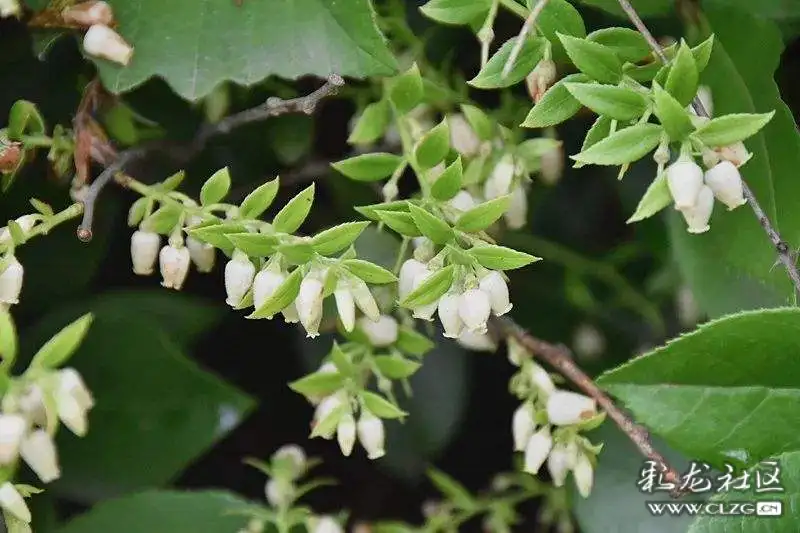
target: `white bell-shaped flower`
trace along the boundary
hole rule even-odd
[[[426,264],[412,258],[405,261],[402,265],[399,273],[398,292],[398,297],[401,301],[412,292],[414,288],[414,282],[417,275],[428,271]]]
[[[352,414],[348,412],[343,414],[337,426],[337,440],[340,447],[341,451],[344,456],[350,456],[352,452],[356,439],[356,425],[355,420]]]
[[[356,306],[363,312],[365,316],[371,320],[376,321],[380,318],[380,310],[375,299],[366,282],[359,278],[352,278],[350,281],[350,287]]]
[[[467,157],[475,156],[479,151],[481,146],[481,141],[465,117],[461,114],[454,114],[447,117],[450,134],[450,140],[452,148],[459,153]]]
[[[523,471],[536,475],[547,458],[553,445],[552,437],[548,427],[544,427],[532,435],[525,447]]]
[[[457,343],[463,347],[470,350],[476,351],[495,352],[498,347],[497,342],[487,333],[482,333],[484,334],[464,330],[458,338]]]
[[[313,273],[306,276],[301,283],[298,295],[295,300],[295,304],[300,321],[307,333],[307,338],[316,338],[319,334],[319,327],[323,314],[323,291],[324,287],[322,281]]]
[[[560,179],[563,174],[564,164],[564,160],[563,146],[560,142],[556,147],[543,153],[540,158],[540,177],[543,182],[548,185],[555,185]]]
[[[491,314],[492,308],[489,294],[481,289],[469,289],[460,296],[459,309],[459,314],[467,330],[473,332],[482,334],[487,332],[487,322]]]
[[[464,325],[459,313],[460,295],[453,293],[447,293],[441,297],[438,303],[438,315],[444,331],[443,333],[444,337],[456,339],[461,335]]]
[[[90,409],[94,406],[94,400],[90,390],[89,390],[78,371],[70,367],[65,367],[58,371],[59,394],[67,394],[75,398],[80,408],[86,411]]]
[[[196,267],[198,272],[203,273],[208,273],[212,271],[214,267],[216,258],[216,250],[212,245],[198,240],[190,236],[186,240],[186,246],[189,251],[190,257]]]
[[[548,398],[552,393],[556,391],[556,388],[548,372],[538,365],[533,362],[530,366],[529,376],[532,385],[542,398]]]
[[[109,27],[103,24],[95,24],[89,28],[84,37],[83,44],[83,49],[88,55],[106,59],[124,66],[128,65],[133,54],[133,48],[115,31]]]
[[[88,411],[93,407],[94,403],[92,396],[78,372],[70,368],[65,368],[58,372],[58,383],[55,396],[58,416],[65,425],[75,434],[79,436],[84,436],[88,428]]]
[[[14,414],[2,414],[0,417],[0,465],[8,465],[16,461],[21,443],[28,426],[28,422],[24,417]]]
[[[514,445],[514,451],[524,451],[528,443],[536,428],[532,409],[530,404],[526,402],[519,406],[515,411],[512,417],[512,434]]]
[[[512,337],[507,337],[507,358],[512,365],[519,367],[523,364],[523,362],[530,358],[530,354],[517,340]]]
[[[131,255],[133,268],[133,272],[138,275],[151,275],[154,271],[155,264],[159,256],[159,252],[161,245],[161,238],[159,234],[147,231],[137,230],[132,234],[131,241]]]
[[[254,280],[256,272],[255,266],[243,252],[235,250],[230,261],[226,264],[224,274],[226,294],[227,294],[226,303],[232,307],[237,307],[250,289]]]
[[[716,153],[719,159],[725,160],[730,162],[738,168],[745,164],[753,156],[747,149],[742,141],[739,141],[731,145],[719,147],[715,149],[714,153]]]
[[[349,285],[346,280],[340,279],[337,283],[336,287],[334,291],[334,296],[339,317],[346,332],[352,332],[355,326],[355,302]]]
[[[285,461],[292,465],[292,469],[295,475],[299,476],[301,474],[305,471],[307,463],[307,457],[303,448],[295,444],[288,444],[282,446],[274,452],[273,459],[276,460]]]
[[[41,217],[40,215],[32,214],[28,214],[17,218],[15,221],[25,235],[27,236],[28,232],[34,227],[36,223]],[[5,226],[0,229],[0,244],[7,244],[13,241],[9,228]]]
[[[19,303],[19,298],[22,289],[24,277],[24,269],[22,265],[13,255],[5,268],[0,274],[0,306],[7,306]]]
[[[311,533],[344,533],[344,531],[340,524],[332,517],[328,516],[321,516],[316,519],[312,528],[311,529]]]
[[[505,195],[509,193],[516,169],[512,154],[505,154],[496,165],[487,179],[484,185],[484,196],[488,201]]]
[[[277,267],[269,267],[258,272],[255,276],[252,284],[254,308],[258,310],[270,299],[284,282],[286,277]]]
[[[714,194],[710,187],[704,185],[701,189],[696,203],[693,207],[682,210],[681,212],[687,224],[687,230],[689,233],[696,234],[704,233],[710,229],[709,222],[713,211],[714,201]]]
[[[65,22],[76,25],[86,27],[96,24],[102,24],[110,27],[114,21],[113,9],[106,1],[90,0],[66,8],[62,11],[61,16]]]
[[[523,228],[527,224],[528,212],[528,204],[527,193],[524,187],[518,186],[513,189],[511,193],[509,205],[507,211],[503,214],[505,222],[509,229],[515,230]]]
[[[1,508],[23,522],[30,523],[32,518],[30,511],[23,497],[17,490],[13,484],[9,482],[5,482],[0,487],[0,508]]]
[[[478,202],[470,193],[465,190],[461,190],[452,198],[448,201],[448,205],[454,209],[463,212],[468,211],[477,206]]]
[[[530,96],[535,103],[539,102],[548,88],[552,85],[555,80],[557,75],[557,71],[555,63],[549,59],[542,59],[526,78],[526,85]]]
[[[190,265],[190,255],[188,249],[184,246],[176,246],[169,244],[161,249],[159,256],[160,271],[163,279],[161,285],[166,288],[177,290],[181,289],[187,277]]]
[[[312,426],[316,427],[320,423],[330,416],[344,404],[344,396],[340,393],[335,393],[322,399],[315,409],[312,422]],[[336,428],[333,428],[330,432],[320,435],[321,436],[326,439],[332,438]]]
[[[496,271],[491,271],[479,281],[480,290],[488,294],[492,311],[495,316],[500,316],[511,310],[513,306],[510,302],[508,286],[501,273]]]
[[[284,321],[291,324],[298,323],[300,321],[295,302],[292,303],[281,311],[284,317]]]
[[[373,321],[367,317],[363,317],[358,320],[359,327],[367,337],[370,343],[376,347],[385,347],[394,344],[397,340],[399,333],[399,326],[397,321],[394,317],[387,315],[380,315],[377,321]]]
[[[705,172],[705,183],[712,191],[715,197],[721,202],[727,206],[730,211],[746,203],[743,193],[743,182],[740,173],[734,164],[727,160],[719,163]]]
[[[681,210],[692,208],[697,202],[700,191],[703,186],[703,172],[700,166],[696,164],[693,160],[686,158],[682,158],[668,167],[666,170],[667,182],[669,190],[674,202],[676,209]]]
[[[570,452],[567,445],[563,442],[559,442],[554,445],[547,459],[547,466],[555,487],[562,487],[571,468],[572,461],[570,457]]]
[[[594,416],[597,412],[596,403],[594,399],[571,391],[557,390],[548,397],[546,408],[549,421],[553,424],[561,426],[572,425]]]
[[[32,432],[24,439],[21,445],[20,452],[21,456],[43,483],[50,483],[60,477],[60,471],[57,453],[55,445],[49,434],[45,431],[40,429]]]
[[[573,471],[576,486],[580,495],[585,498],[589,496],[592,490],[594,474],[594,469],[590,459],[586,454],[582,452],[578,454]]]
[[[385,455],[385,434],[384,425],[381,419],[377,417],[368,410],[362,408],[360,416],[357,425],[357,432],[359,441],[367,453],[368,459],[375,460]]]

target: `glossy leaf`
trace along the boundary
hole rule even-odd
[[[288,233],[293,233],[302,225],[309,213],[314,199],[315,190],[315,186],[312,182],[312,184],[292,198],[276,215],[273,220],[273,226],[276,231]]]
[[[558,36],[566,51],[568,56],[579,70],[591,78],[602,83],[616,84],[622,78],[622,64],[612,49],[596,42],[567,35],[559,34]]]
[[[641,117],[649,105],[643,94],[636,90],[619,86],[585,83],[567,83],[565,88],[582,104],[598,114],[603,115],[615,120],[628,121]]]
[[[375,152],[357,156],[332,164],[333,168],[349,178],[358,181],[363,181],[368,182],[381,180],[386,178],[393,174],[398,167],[403,161],[402,157],[394,154]]]
[[[532,128],[542,128],[557,125],[567,120],[576,114],[582,107],[580,102],[572,96],[566,86],[569,82],[585,82],[589,78],[583,74],[572,74],[561,79],[546,91],[542,98],[531,110],[522,124],[523,127]]]
[[[620,165],[637,161],[652,151],[659,143],[663,130],[659,124],[642,123],[619,130],[593,145],[587,149],[572,157],[576,161],[587,164],[606,165]]]
[[[461,214],[456,223],[456,228],[462,231],[474,233],[487,228],[499,219],[508,209],[510,202],[510,196],[503,196],[483,203]]]
[[[447,222],[425,210],[414,205],[409,205],[409,212],[414,222],[419,229],[421,233],[437,244],[444,244],[453,238],[453,230]]]
[[[578,11],[571,3],[566,0],[549,0],[540,13],[536,22],[536,26],[549,41],[553,42],[557,42],[557,33],[560,33],[577,37],[586,37],[586,30],[582,17]]]
[[[314,236],[311,242],[316,252],[322,255],[331,255],[344,249],[352,244],[369,224],[369,222],[347,222],[325,230]]]
[[[750,138],[761,130],[775,115],[775,111],[767,113],[759,114],[749,114],[743,113],[726,115],[717,117],[697,128],[694,137],[708,146],[726,146]]]
[[[248,194],[242,202],[239,208],[239,213],[242,218],[249,219],[256,219],[265,211],[270,207],[276,196],[279,188],[279,178],[276,178],[261,185]]]
[[[492,4],[492,0],[477,0],[473,1],[455,0],[431,0],[419,8],[424,15],[431,19],[444,24],[459,25],[465,25],[475,21],[482,16],[485,17],[488,13]]]
[[[468,82],[471,86],[481,89],[493,89],[509,87],[523,80],[543,57],[547,41],[541,38],[527,38],[511,70],[504,78],[502,72],[519,37],[515,37],[505,42],[491,58],[475,77]]]

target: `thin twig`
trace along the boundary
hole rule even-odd
[[[229,116],[216,123],[204,126],[188,144],[183,144],[165,141],[157,141],[116,153],[110,145],[104,150],[93,150],[92,155],[98,162],[107,167],[80,195],[85,208],[82,222],[77,231],[78,238],[87,243],[92,237],[92,227],[94,212],[94,206],[103,188],[114,179],[117,174],[125,171],[126,166],[157,152],[165,154],[180,164],[186,163],[203,150],[210,139],[218,135],[226,134],[238,127],[281,115],[300,112],[308,114],[312,113],[321,100],[334,94],[344,83],[343,77],[334,74],[328,77],[327,81],[322,87],[307,95],[291,99],[270,98],[265,103]]]
[[[800,296],[800,273],[797,266],[797,262],[794,258],[790,246],[781,236],[757,200],[751,188],[744,182],[743,187],[743,192],[746,199],[761,226],[776,249],[778,260],[783,264],[794,287],[797,296]],[[619,4],[636,28],[643,36],[662,63],[666,64],[668,61],[661,47],[646,26],[634,8],[628,0],[618,0]],[[711,118],[699,97],[695,97],[692,103],[692,108],[699,117]]]
[[[521,52],[525,41],[535,25],[537,19],[547,4],[549,0],[538,0],[527,17],[518,36],[513,48],[502,70],[501,77],[504,79],[509,75]]]
[[[508,317],[496,317],[495,322],[501,331],[507,336],[512,337],[533,355],[547,363],[572,382],[586,394],[595,400],[614,422],[629,438],[644,456],[661,466],[664,481],[675,484],[677,496],[681,476],[652,445],[648,431],[643,427],[637,424],[624,412],[595,384],[591,378],[576,365],[568,348],[562,345],[554,345],[535,337]]]

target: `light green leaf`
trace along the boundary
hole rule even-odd
[[[157,188],[162,191],[172,191],[176,190],[182,184],[186,177],[186,173],[183,171],[179,171],[165,179],[161,183],[157,185]]]
[[[17,354],[17,336],[16,329],[10,314],[7,310],[0,310],[0,358],[6,365],[10,365],[16,358]]]
[[[546,45],[546,40],[542,38],[529,37],[525,42],[511,70],[506,77],[502,77],[502,72],[519,37],[514,37],[503,44],[474,78],[468,81],[469,85],[481,89],[495,89],[509,87],[518,83],[528,75],[543,57]]]
[[[488,227],[498,220],[508,209],[510,201],[510,195],[506,195],[483,203],[463,213],[458,219],[456,223],[456,228],[462,231],[473,233],[480,231]]]
[[[267,234],[243,232],[244,233],[229,233],[225,234],[225,238],[236,248],[240,250],[250,257],[265,257],[273,254],[280,243],[280,239],[276,236]]]
[[[43,119],[35,104],[26,100],[17,100],[11,107],[9,111],[7,134],[9,140],[15,141],[19,141],[24,134],[40,135],[45,133],[46,129]]]
[[[708,146],[725,146],[750,138],[761,130],[774,117],[775,111],[761,114],[749,114],[745,113],[731,114],[717,117],[697,128],[694,137]]]
[[[396,276],[388,270],[373,263],[359,259],[349,259],[342,262],[342,266],[346,268],[353,274],[368,283],[375,284],[387,284],[397,281]]]
[[[265,211],[270,207],[276,196],[278,191],[280,182],[278,176],[276,178],[261,185],[246,196],[239,208],[239,213],[242,218],[247,219],[257,219]]]
[[[531,128],[542,128],[557,125],[567,120],[576,114],[582,107],[581,103],[573,97],[565,85],[571,82],[586,82],[589,78],[583,74],[571,74],[561,79],[546,91],[542,98],[531,110],[522,124],[522,127]]]
[[[428,472],[428,476],[432,482],[447,500],[452,501],[459,509],[471,509],[476,505],[473,497],[466,488],[454,479],[443,472],[431,468]]]
[[[442,201],[446,201],[452,198],[461,190],[463,172],[461,158],[460,155],[456,160],[447,167],[435,180],[431,187],[431,195],[438,200]]]
[[[399,165],[403,163],[403,158],[397,155],[388,153],[375,152],[360,155],[332,164],[333,168],[349,178],[358,181],[364,181],[368,182],[381,180],[390,176],[396,171]]]
[[[314,199],[315,189],[315,184],[313,183],[299,193],[282,208],[276,215],[273,220],[273,227],[277,232],[293,233],[302,225],[309,213]]]
[[[370,223],[364,221],[360,222],[350,222],[341,224],[325,230],[319,233],[313,237],[311,243],[315,251],[322,255],[332,255],[350,246]]]
[[[800,413],[795,407],[800,398],[800,359],[794,356],[800,348],[800,338],[795,334],[800,326],[800,308],[786,308],[745,312],[712,321],[656,350],[606,373],[597,382],[622,401],[638,421],[691,457],[721,468],[726,461],[747,467],[774,454],[800,449],[800,435],[795,429],[800,423]]]
[[[359,145],[370,145],[380,139],[384,134],[391,120],[391,109],[388,100],[380,100],[367,105],[364,109],[348,139],[348,144]]]
[[[627,221],[628,224],[643,220],[653,216],[671,204],[673,200],[666,180],[665,173],[660,173],[653,181],[650,185],[640,201],[633,215]]]
[[[584,139],[581,150],[582,152],[586,150],[590,147],[604,139],[611,133],[611,126],[612,120],[608,117],[601,116],[597,118],[588,131]],[[576,168],[579,166],[576,163]]]
[[[583,19],[578,11],[571,3],[566,0],[549,0],[539,15],[536,21],[536,26],[549,41],[557,43],[557,33],[560,33],[582,38],[586,36],[586,31]]]
[[[421,236],[422,234],[411,214],[406,212],[398,211],[376,211],[377,215],[380,221],[387,225],[387,226],[401,235],[408,237],[414,237]]]
[[[408,414],[395,405],[377,394],[367,391],[362,391],[360,395],[361,400],[366,408],[377,417],[388,419],[402,418]]]
[[[30,203],[38,212],[47,217],[51,216],[55,213],[50,205],[35,198],[31,198],[29,201]]]
[[[485,17],[492,5],[492,0],[472,0],[468,1],[460,0],[431,0],[419,8],[424,15],[436,21],[444,24],[459,25],[465,25],[475,21],[482,17]]]
[[[66,362],[74,353],[83,341],[94,318],[91,313],[87,313],[75,321],[64,328],[55,335],[35,354],[31,363],[31,368],[42,369],[53,369],[57,368]]]
[[[675,142],[685,140],[694,129],[689,113],[682,105],[658,84],[654,82],[652,87],[654,99],[654,106],[653,110],[671,141]]]
[[[461,110],[467,121],[481,140],[486,141],[491,140],[494,134],[495,125],[492,119],[482,110],[478,107],[466,104],[461,104]]]
[[[129,227],[135,227],[139,225],[146,213],[147,206],[152,200],[146,197],[142,197],[135,201],[134,202],[129,209],[127,221]]]
[[[277,251],[283,255],[286,260],[295,265],[302,265],[312,260],[315,254],[315,250],[309,241],[304,239],[296,242],[283,244],[278,247]]]
[[[622,79],[622,64],[612,49],[593,41],[562,34],[557,34],[569,57],[578,69],[591,78],[602,83],[616,84]]]
[[[426,169],[432,168],[442,161],[447,155],[450,149],[450,131],[446,119],[426,133],[418,142],[414,150],[416,161],[421,168]]]
[[[621,165],[639,160],[653,150],[659,143],[663,129],[659,124],[642,123],[619,130],[571,158],[585,164],[608,165]]]
[[[421,365],[419,363],[397,356],[382,355],[374,357],[374,361],[378,369],[384,377],[391,379],[406,379],[416,372]]]
[[[435,347],[435,343],[426,336],[407,326],[401,326],[399,331],[398,338],[395,344],[396,348],[405,353],[417,356],[423,356]]]
[[[416,62],[410,69],[392,80],[389,85],[389,97],[391,102],[400,113],[406,113],[410,111],[420,103],[424,95],[424,88],[422,79]]]
[[[203,185],[200,192],[200,200],[202,205],[205,206],[220,202],[229,192],[231,184],[231,180],[227,166],[212,175]]]
[[[162,77],[183,99],[196,100],[209,94],[219,83],[228,80],[244,85],[253,85],[270,76],[295,79],[305,75],[327,76],[333,73],[357,78],[395,74],[398,66],[375,24],[375,15],[368,0],[272,0],[269,10],[259,3],[245,1],[241,3],[212,0],[175,0],[165,3],[148,0],[112,0],[119,32],[135,49],[131,64],[124,67],[102,60],[96,60],[103,84],[114,93],[127,92],[154,76]],[[170,61],[164,61],[165,53],[169,55]]]
[[[142,226],[145,230],[161,234],[167,234],[171,232],[179,222],[183,210],[178,206],[171,204],[163,205],[153,213],[142,221]]]
[[[251,314],[247,318],[257,319],[262,318],[270,318],[291,304],[296,298],[299,291],[302,278],[302,269],[297,268],[289,274],[289,275],[275,292],[261,307],[257,309]]]
[[[410,309],[414,309],[418,307],[426,305],[435,301],[451,288],[454,276],[455,265],[450,265],[436,271],[431,275],[418,287],[406,296],[404,300],[400,302],[400,306]]]
[[[303,377],[298,380],[289,383],[289,387],[296,392],[307,397],[322,397],[327,396],[337,391],[343,387],[344,379],[342,375],[338,372],[314,372]]]
[[[189,235],[201,241],[212,245],[220,249],[229,256],[233,252],[233,247],[230,240],[226,235],[231,234],[247,233],[247,229],[242,223],[236,223],[227,222],[201,226],[187,231]]]
[[[698,73],[702,73],[708,65],[713,48],[715,38],[713,34],[696,46],[692,47],[692,53]]]
[[[379,211],[394,212],[407,212],[409,203],[407,200],[399,200],[395,201],[387,202],[371,205],[354,207],[355,210],[367,218],[374,221],[380,221],[378,214]]]
[[[420,232],[437,244],[443,244],[454,238],[453,230],[447,222],[423,209],[414,205],[409,205],[409,212]]]
[[[619,86],[587,83],[566,83],[566,88],[580,103],[600,115],[604,115],[616,120],[629,121],[641,117],[648,107],[648,101],[642,93],[633,89]]]
[[[100,504],[73,519],[63,526],[57,529],[56,533],[152,533],[160,532],[181,533],[213,533],[234,532],[245,527],[249,519],[245,516],[232,514],[231,510],[247,506],[248,502],[231,493],[219,491],[199,491],[188,492],[151,490],[112,500]]]
[[[698,69],[693,57],[691,50],[686,43],[682,41],[677,53],[671,64],[664,89],[671,95],[682,105],[686,106],[692,101],[697,92],[699,76]]]
[[[631,28],[615,27],[610,27],[597,30],[588,35],[587,38],[592,41],[603,45],[614,51],[621,60],[633,63],[637,63],[647,57],[651,52],[650,48],[643,36],[637,31]]]
[[[472,256],[484,267],[494,270],[510,270],[520,268],[542,259],[526,253],[502,246],[491,245],[473,247],[467,252]]]

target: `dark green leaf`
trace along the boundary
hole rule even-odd
[[[594,31],[587,36],[588,39],[603,45],[613,50],[621,60],[633,63],[637,63],[647,57],[651,52],[650,48],[642,35],[637,31],[631,28],[615,27],[610,27]]]
[[[566,88],[579,102],[598,114],[607,116],[614,120],[629,121],[641,117],[648,107],[647,99],[642,93],[634,89],[619,86],[587,83],[566,83]]]
[[[15,141],[21,140],[24,134],[40,135],[46,132],[44,121],[35,104],[25,100],[18,100],[12,106],[9,112],[7,135],[10,140]]]
[[[614,84],[618,83],[622,77],[622,64],[612,49],[596,42],[567,35],[561,34],[558,35],[568,55],[577,68],[591,78],[600,82]]]
[[[586,30],[583,20],[579,12],[566,0],[549,0],[540,13],[536,21],[536,25],[542,33],[549,41],[557,43],[557,33],[560,33],[577,37],[586,37]]]
[[[489,60],[475,77],[468,82],[471,86],[481,89],[493,89],[509,87],[522,81],[533,69],[543,57],[547,41],[541,38],[530,37],[525,41],[513,67],[506,77],[502,77],[502,72],[519,37],[515,37],[505,42],[501,47]]]

